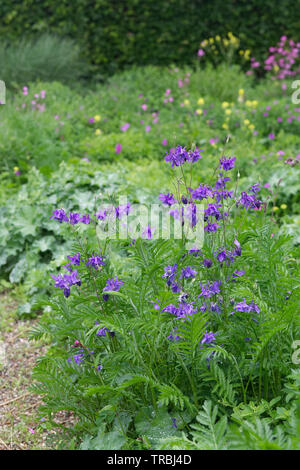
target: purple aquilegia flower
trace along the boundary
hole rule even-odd
[[[115,214],[116,218],[120,219],[123,215],[128,215],[130,211],[131,207],[130,203],[126,203],[128,204],[118,206],[118,207],[113,208],[115,209]]]
[[[70,274],[65,274],[63,277],[60,273],[58,276],[51,275],[55,282],[54,287],[60,289],[64,291],[64,295],[66,298],[69,297],[70,293],[70,288],[72,285],[76,285],[80,286],[81,285],[81,281],[77,276],[78,274],[76,270],[72,271],[70,271]]]
[[[199,283],[201,290],[201,294],[197,297],[201,297],[202,296],[206,298],[209,298],[216,294],[220,292],[220,288],[221,282],[219,281],[215,281],[212,283],[209,282],[209,283],[205,285],[200,283]]]
[[[81,218],[81,214],[79,213],[74,213],[70,212],[69,215],[69,221],[71,225],[74,225],[78,224]]]
[[[50,218],[51,219],[58,220],[61,224],[63,221],[68,222],[69,222],[69,220],[65,213],[64,209],[58,209],[53,211],[52,210],[53,214]]]
[[[258,306],[253,301],[248,305],[245,300],[245,297],[244,300],[233,307],[236,311],[243,312],[249,312],[254,311],[258,314],[260,310]]]
[[[188,154],[187,161],[194,163],[198,161],[198,160],[202,158],[202,155],[200,155],[200,152],[203,152],[203,148],[202,150],[199,150],[197,147],[194,151],[190,150]]]
[[[190,278],[194,278],[197,274],[197,271],[192,268],[193,267],[188,266],[188,267],[183,268],[181,272],[180,279],[184,278],[186,279]]]
[[[188,153],[185,148],[179,145],[177,145],[176,149],[167,153],[165,157],[165,161],[171,163],[171,167],[174,168],[174,166],[179,166],[183,165],[187,160],[188,162],[189,157]]]
[[[209,224],[205,225],[204,230],[205,231],[209,233],[212,232],[216,232],[219,227],[220,229],[220,225],[219,225],[215,223],[211,224],[212,223],[207,223]]]
[[[242,192],[241,194],[241,198],[238,200],[236,204],[238,208],[239,205],[247,209],[259,209],[261,206],[261,201],[257,199],[256,199],[255,195],[249,195],[245,192]]]
[[[98,269],[100,266],[104,266],[105,265],[104,258],[102,255],[92,255],[88,260],[86,264],[86,266],[90,266],[96,268],[94,269]]]
[[[159,199],[164,203],[162,204],[168,205],[166,206],[171,206],[176,203],[177,203],[177,200],[175,199],[173,194],[171,193],[166,194],[160,193]]]
[[[220,159],[220,164],[219,168],[225,170],[223,171],[228,171],[234,168],[235,164],[236,157],[233,157],[231,160],[230,158],[226,159],[225,157]]]
[[[241,250],[240,243],[236,240],[235,239],[234,244],[235,248],[232,254],[235,256],[241,256]]]
[[[99,220],[105,220],[105,219],[107,216],[108,215],[106,210],[102,211],[98,211],[100,212],[94,214],[94,217]]]
[[[86,225],[90,224],[90,218],[89,214],[85,214],[80,218],[80,222],[86,224]]]
[[[168,339],[171,341],[178,341],[180,340],[180,336],[176,334],[178,332],[175,330],[173,330],[167,338]]]
[[[205,259],[203,260],[203,264],[206,268],[210,268],[212,266],[213,262],[209,259]]]
[[[71,264],[79,266],[80,264],[80,253],[77,253],[71,256],[67,256],[68,259],[70,260]]]
[[[171,418],[172,422],[172,426],[173,428],[177,428],[177,419],[175,418]]]
[[[249,190],[249,191],[254,193],[255,195],[259,190],[260,192],[260,188],[259,184],[255,183],[257,184],[252,185]]]
[[[146,229],[142,232],[141,236],[142,238],[150,240],[152,237],[152,233],[154,230],[148,225]]]
[[[152,303],[155,310],[160,310],[160,301],[161,300],[157,299],[154,301],[149,301]]]
[[[72,356],[67,359],[68,363],[72,363],[73,360],[77,365],[79,365],[83,362],[84,358],[84,351],[82,350],[80,350],[76,355]]]
[[[123,286],[124,282],[120,280],[119,281],[117,276],[115,279],[108,279],[106,285],[103,289],[103,291],[119,291],[121,286],[122,284]]]
[[[174,282],[175,277],[177,270],[177,264],[172,265],[168,265],[168,266],[164,268],[164,273],[161,277],[167,279],[167,283],[170,282],[168,283]]]
[[[192,193],[191,194],[193,199],[198,200],[206,199],[209,197],[213,197],[213,192],[211,187],[203,183],[201,183],[198,188],[194,189],[192,189]]]
[[[202,344],[210,344],[215,342],[216,340],[215,334],[213,332],[209,332],[209,333],[206,331],[203,337],[200,342]]]

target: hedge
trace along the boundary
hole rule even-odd
[[[255,50],[257,58],[266,51],[268,47],[275,44],[281,35],[285,34],[294,39],[299,40],[300,22],[300,0],[149,0],[1,0],[0,7],[0,39],[13,41],[25,36],[32,36],[47,32],[72,37],[81,45],[84,57],[102,74],[108,74],[132,64],[142,65],[149,64],[157,65],[174,63],[179,64],[191,63],[195,58],[201,40],[217,34],[223,35],[230,31],[241,39],[241,47]]]

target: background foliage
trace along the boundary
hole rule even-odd
[[[285,34],[291,37],[296,37],[300,27],[300,0],[286,0],[282,2],[270,0],[262,2],[258,0],[231,0],[224,2],[220,0],[205,1],[201,0],[161,0],[154,2],[150,0],[75,0],[71,2],[64,0],[48,0],[41,2],[37,0],[2,0],[0,7],[1,24],[0,35],[10,41],[26,36],[38,36],[43,33],[53,33],[73,38],[81,45],[84,57],[98,69],[100,73],[111,73],[132,64],[143,65],[147,64],[164,65],[172,63],[186,64],[193,61],[201,40],[216,34],[225,35],[229,30],[241,38],[241,47],[254,48],[258,57],[279,40],[280,35]]]

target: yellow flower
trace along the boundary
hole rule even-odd
[[[95,122],[97,122],[101,120],[101,116],[99,115],[95,115],[94,118]]]
[[[227,123],[223,123],[222,126],[223,129],[227,130],[228,128],[228,127]]]
[[[244,89],[239,89],[238,93],[240,96],[244,95]]]
[[[251,130],[254,130],[255,126],[252,124],[251,124],[247,127]]]
[[[280,209],[276,206],[274,206],[273,209],[274,212],[279,210]]]
[[[210,37],[212,38],[209,38],[209,43],[212,44],[214,43],[214,38]]]
[[[188,106],[190,103],[191,102],[187,99],[184,100],[184,105]]]
[[[223,39],[223,42],[226,47],[229,43],[230,42],[226,39]]]
[[[202,109],[197,109],[196,111],[197,115],[201,115],[203,113]]]
[[[217,42],[218,40],[218,43],[221,39],[221,38],[218,34],[215,38]]]
[[[19,171],[19,167],[15,166],[13,169],[15,172],[18,171]]]
[[[225,112],[226,115],[230,115],[232,111],[230,110],[232,109],[226,109]]]
[[[250,58],[250,50],[248,49],[246,50],[245,51],[244,56],[246,60],[249,60]]]
[[[203,47],[206,47],[208,43],[208,41],[207,40],[203,40],[200,45]]]
[[[101,135],[102,133],[103,132],[99,129],[96,129],[95,131],[95,135]]]
[[[287,205],[285,204],[283,204],[279,207],[284,210],[287,209]]]
[[[223,102],[222,105],[223,108],[227,108],[229,105],[229,103],[227,102]]]
[[[203,105],[205,101],[204,100],[203,98],[199,98],[199,100],[197,102],[198,105]]]
[[[245,121],[244,119],[244,124],[248,126],[250,123],[250,122],[247,118]]]

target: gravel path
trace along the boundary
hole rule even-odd
[[[37,358],[45,353],[46,345],[28,340],[28,332],[39,319],[21,321],[17,319],[15,313],[17,305],[15,300],[5,293],[0,293],[0,324],[1,328],[0,335],[0,450],[17,450],[52,449],[56,447],[58,438],[58,431],[49,427],[46,419],[41,421],[38,409],[41,403],[41,397],[28,391],[32,381],[31,375],[33,367]],[[55,421],[62,424],[72,423],[72,417],[69,413],[61,412],[56,415]]]

